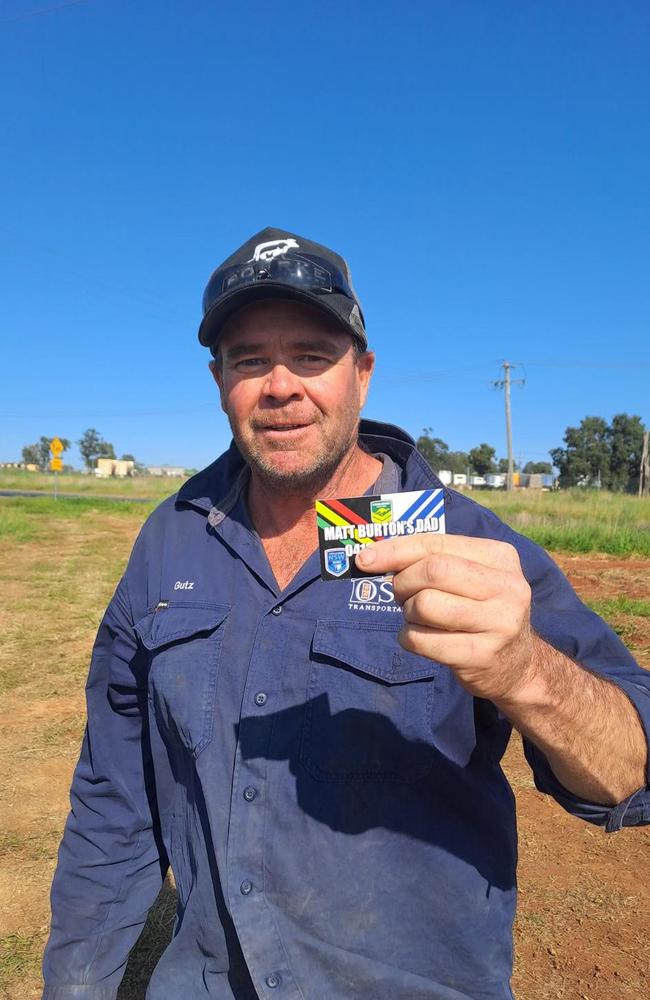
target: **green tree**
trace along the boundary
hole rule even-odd
[[[643,436],[645,428],[640,417],[623,413],[613,416],[608,432],[608,439],[610,454],[609,476],[607,483],[607,488],[613,491],[626,491],[636,492],[638,485],[639,471],[643,442]]]
[[[454,473],[466,473],[469,462],[467,453],[462,451],[450,451],[446,442],[439,438],[432,437],[432,428],[425,428],[421,436],[417,439],[416,446],[418,450],[436,473],[442,470],[448,470]]]
[[[470,450],[468,454],[470,467],[474,470],[476,475],[483,476],[488,473],[492,472],[496,469],[495,460],[495,449],[485,442]]]
[[[36,464],[41,472],[49,470],[50,461],[53,456],[50,450],[50,443],[54,437],[41,436],[35,444],[24,446],[22,450],[22,459],[25,464]],[[69,439],[59,438],[63,447],[63,452],[67,451],[70,447]]]
[[[437,472],[441,469],[449,468],[446,463],[449,452],[448,445],[441,439],[436,437],[432,437],[432,428],[424,428],[422,433],[416,442],[416,447],[434,471]]]
[[[610,454],[609,427],[603,418],[592,416],[583,418],[579,427],[567,427],[564,436],[565,448],[553,448],[550,452],[553,463],[559,470],[559,485],[564,488],[577,485],[594,486],[608,484],[610,477]]]
[[[454,473],[466,473],[469,465],[469,457],[467,453],[462,451],[450,451],[448,454],[446,468]]]
[[[550,462],[537,462],[529,461],[524,466],[522,471],[526,474],[552,474],[552,466]]]
[[[502,474],[508,474],[508,461],[507,457],[503,457],[498,460],[496,471]],[[515,460],[513,463],[513,471],[519,471],[520,467],[518,463]]]
[[[89,470],[93,468],[97,458],[104,457],[113,459],[116,457],[113,445],[105,441],[93,427],[86,430],[77,443],[81,454],[86,466]]]

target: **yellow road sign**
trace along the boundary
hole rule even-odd
[[[50,467],[51,471],[56,471],[54,472],[62,471],[63,467],[63,463],[61,458],[57,457],[53,457],[50,462]]]
[[[64,451],[64,447],[61,441],[57,436],[50,443],[50,450],[52,454],[56,457],[60,455]]]

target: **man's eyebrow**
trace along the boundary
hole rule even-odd
[[[295,350],[301,350],[307,353],[316,353],[335,354],[340,352],[340,346],[336,341],[325,338],[315,340],[298,340],[290,342],[290,349]],[[250,342],[235,344],[230,347],[224,347],[223,356],[230,361],[249,355],[264,355],[268,348],[268,344]]]
[[[305,351],[307,353],[319,352],[326,353],[337,353],[339,346],[336,341],[324,338],[317,340],[296,340],[291,343],[291,348]]]
[[[260,354],[264,353],[265,345],[261,343],[239,343],[225,348],[223,352],[226,359],[236,359],[245,355],[254,354]]]

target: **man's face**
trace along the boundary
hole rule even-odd
[[[275,486],[315,488],[329,479],[357,438],[359,413],[364,403],[375,358],[371,352],[358,356],[349,335],[317,308],[291,300],[266,300],[243,308],[227,322],[219,342],[220,358],[209,366],[220,389],[222,408],[228,417],[236,443],[247,462],[264,479]]]

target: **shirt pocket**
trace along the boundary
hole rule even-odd
[[[149,681],[149,696],[157,726],[166,740],[182,744],[197,757],[212,739],[215,697],[225,623],[231,606],[201,603],[162,602],[135,625],[135,629],[150,658]]]
[[[435,754],[432,737],[432,716],[435,680],[440,664],[403,650],[398,643],[397,636],[401,626],[384,623],[359,625],[337,620],[318,620],[312,642],[304,725],[301,746],[301,761],[310,773],[319,780],[358,780],[366,782],[413,782],[424,776],[432,767]]]

